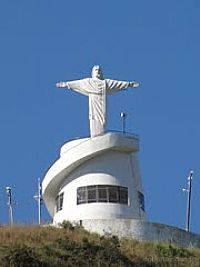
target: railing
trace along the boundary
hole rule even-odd
[[[99,136],[103,136],[104,134],[111,133],[118,133],[122,135],[134,137],[135,139],[139,139],[139,135],[134,133],[125,131],[125,132],[117,130],[106,130],[105,133],[94,137],[94,138]],[[78,137],[74,137],[72,140],[71,138],[66,142],[69,142],[75,140],[86,138],[92,138],[89,136],[80,136]],[[87,140],[82,141],[85,142],[89,140]]]
[[[124,131],[114,130],[108,130],[104,133],[114,132],[112,133],[120,133],[122,135],[134,137],[134,138],[139,139],[139,135],[134,133],[125,131],[123,132]]]

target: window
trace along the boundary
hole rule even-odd
[[[108,190],[109,189],[104,187],[106,186],[103,186],[99,185],[98,188],[98,202],[107,202]]]
[[[120,187],[120,194],[119,192],[120,199],[120,203],[124,204],[128,204],[128,189],[125,187]]]
[[[96,186],[89,186],[87,187],[88,197],[88,203],[97,202],[97,193]]]
[[[144,197],[143,192],[142,194],[139,190],[138,192],[138,196],[140,208],[144,211],[145,211],[145,206]]]
[[[109,189],[109,202],[118,203],[119,203],[119,187],[115,186],[110,186]]]
[[[86,192],[86,187],[80,187],[78,191],[77,189],[77,201],[79,204],[86,203],[87,195],[86,197],[87,190]]]
[[[56,212],[57,212],[61,210],[62,210],[63,206],[63,201],[64,193],[59,194],[56,198]]]
[[[128,204],[128,188],[126,187],[117,186],[105,185],[91,185],[93,186],[89,186],[81,187],[77,188],[77,204],[91,203],[100,202],[119,203],[122,204]]]

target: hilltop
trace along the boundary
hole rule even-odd
[[[43,227],[35,226],[13,226],[13,228],[6,226],[1,226],[0,231],[0,266],[5,267],[66,267],[109,267],[126,267],[139,266],[144,267],[171,266],[184,267],[189,266],[193,267],[200,266],[200,249],[194,248],[181,248],[170,245],[148,242],[141,242],[134,240],[123,239],[119,240],[117,237],[111,236],[102,237],[96,234],[92,234],[79,227],[73,227],[70,223],[66,222],[59,228],[48,226]]]

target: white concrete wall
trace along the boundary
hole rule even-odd
[[[109,151],[88,161],[83,165],[80,166],[70,174],[61,186],[60,192],[64,192],[63,210],[57,212],[54,217],[54,223],[62,222],[64,220],[73,220],[96,219],[132,218],[139,219],[145,219],[145,215],[139,205],[137,191],[141,189],[140,181],[138,181],[138,177],[133,172],[133,161],[131,153],[121,153],[117,151]],[[111,185],[127,187],[128,189],[128,205],[116,203],[97,203],[81,204],[77,205],[77,188],[90,185]]]
[[[125,219],[117,219],[113,220],[84,220],[80,222],[85,229],[91,232],[95,232],[101,235],[114,235],[120,238],[129,238],[144,241],[151,241],[162,242],[188,247],[186,246],[191,246],[200,247],[200,235],[189,232],[172,226],[156,223],[146,221]],[[75,221],[72,223],[75,225],[79,225],[80,221]]]

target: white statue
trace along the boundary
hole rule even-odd
[[[79,93],[89,96],[89,110],[90,132],[92,138],[99,135],[104,134],[106,125],[106,106],[107,100],[106,102],[107,95],[110,95],[121,90],[126,89],[129,87],[138,87],[139,83],[133,81],[131,82],[123,81],[119,81],[108,79],[103,79],[102,70],[100,66],[97,65],[92,68],[92,78],[87,78],[73,81],[56,83],[56,87],[61,88],[66,88],[71,89]]]

